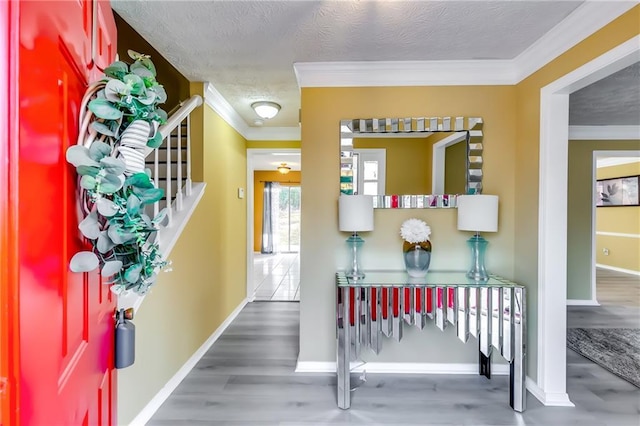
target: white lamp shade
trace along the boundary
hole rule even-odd
[[[458,222],[458,230],[480,232],[496,232],[498,229],[498,196],[494,195],[463,195],[457,197]]]
[[[373,197],[369,195],[341,195],[338,200],[339,208],[339,230],[349,232],[371,231],[374,229],[373,212]]]

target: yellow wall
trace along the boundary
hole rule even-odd
[[[596,262],[599,264],[631,271],[640,272],[640,206],[623,206],[621,207],[597,207],[596,212],[596,233],[602,232],[626,234],[629,236],[596,235]],[[601,168],[597,170],[597,179],[605,179],[635,175],[640,175],[640,162]],[[605,256],[604,249],[608,250],[609,254]],[[636,144],[640,150],[640,142]]]
[[[283,186],[290,185],[299,185],[301,181],[301,171],[290,171],[288,174],[284,175],[276,171],[255,171],[254,174],[254,252],[261,252],[262,219],[263,201],[264,182],[280,182]]]
[[[447,194],[456,194],[465,193],[465,189],[467,184],[466,170],[467,158],[467,147],[465,143],[457,143],[447,147],[445,157],[445,183],[444,192]]]
[[[136,362],[132,367],[118,371],[118,424],[128,424],[160,390],[244,299],[246,292],[246,199],[237,199],[237,187],[246,187],[246,141],[209,107],[205,105],[194,111],[192,125],[200,124],[192,134],[193,156],[200,155],[201,161],[194,164],[194,173],[203,176],[207,185],[205,194],[169,257],[174,271],[162,275],[140,308],[134,320],[136,327]],[[202,84],[195,84],[193,88],[201,94]]]
[[[385,194],[431,194],[431,170],[432,144],[427,142],[427,138],[354,138],[353,143],[354,149],[386,149],[386,177]]]
[[[640,31],[640,6],[637,6],[581,42],[515,86],[517,93],[516,147],[515,164],[515,175],[517,191],[515,198],[515,219],[516,223],[515,242],[515,256],[518,260],[515,268],[515,280],[527,286],[528,317],[528,375],[533,378],[537,377],[537,354],[538,348],[537,335],[538,331],[537,324],[538,294],[537,290],[538,274],[538,219],[540,127],[540,89],[545,86],[637,35]]]
[[[515,111],[516,107],[515,86],[451,86],[445,87],[319,88],[302,88],[302,219],[300,341],[300,361],[335,361],[334,274],[337,269],[346,267],[348,257],[345,242],[348,235],[338,232],[337,203],[339,192],[339,120],[360,117],[461,116],[483,117],[485,125],[485,193],[500,195],[499,232],[485,235],[490,242],[487,257],[487,269],[509,278],[513,278],[514,200]],[[456,209],[375,210],[375,231],[362,234],[365,241],[362,253],[362,264],[365,269],[399,269],[403,268],[399,230],[402,221],[411,217],[423,218],[431,225],[433,242],[432,269],[466,270],[469,266],[469,255],[465,240],[472,235],[456,230]],[[477,362],[477,348],[472,345],[461,346],[454,336],[429,329],[421,332],[407,329],[401,351],[391,342],[385,342],[385,348],[376,361]],[[455,350],[441,350],[442,344]]]
[[[593,266],[592,251],[593,242],[592,227],[592,211],[594,199],[593,184],[596,178],[593,171],[593,151],[640,150],[640,140],[569,140],[567,215],[569,219],[567,223],[567,244],[569,248],[567,255],[567,298],[577,300],[590,300],[595,298],[591,287]]]

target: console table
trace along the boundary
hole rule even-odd
[[[495,350],[510,363],[510,380],[509,403],[514,410],[520,412],[525,411],[526,393],[525,385],[526,363],[526,289],[522,286],[497,276],[491,276],[488,281],[479,283],[469,279],[464,272],[444,272],[430,271],[424,279],[410,278],[404,271],[367,271],[365,279],[350,279],[342,272],[336,273],[337,295],[336,315],[337,333],[337,384],[338,408],[350,409],[350,362],[359,358],[362,348],[370,348],[376,355],[381,351],[383,336],[392,337],[399,341],[402,337],[403,324],[414,325],[422,329],[432,320],[441,331],[449,324],[456,328],[456,333],[461,342],[468,342],[470,335],[478,339],[480,354],[480,373],[490,377],[490,357]]]

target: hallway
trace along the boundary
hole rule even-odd
[[[299,289],[300,283],[300,258],[299,253],[288,253],[266,254],[254,253],[254,263],[253,267],[254,277],[255,301],[300,301]]]
[[[491,380],[475,375],[422,375],[368,374],[366,382],[352,380],[360,385],[352,394],[352,409],[340,410],[336,404],[336,379],[334,373],[294,373],[298,354],[299,318],[299,303],[249,303],[160,408],[148,424],[157,425],[313,426],[354,424],[367,425],[514,425],[566,426],[574,423],[583,426],[637,426],[640,406],[640,389],[597,366],[568,360],[568,387],[571,399],[577,407],[545,407],[529,393],[527,399],[527,410],[519,415],[508,406],[508,376],[494,376]]]

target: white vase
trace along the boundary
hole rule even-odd
[[[155,134],[156,128],[146,121],[142,120],[134,120],[123,132],[120,138],[119,156],[125,163],[126,167],[125,174],[143,173],[145,169],[145,157],[148,139]]]
[[[127,127],[122,134],[120,140],[121,145],[138,149],[142,149],[146,148],[149,138],[153,135],[152,128],[149,122],[142,120],[136,120]]]

